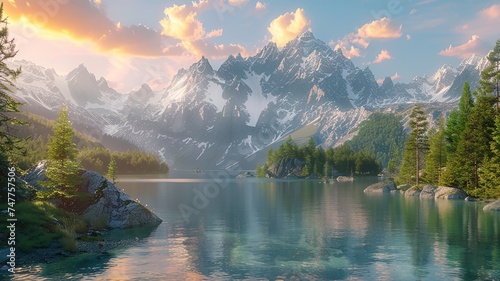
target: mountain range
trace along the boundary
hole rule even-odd
[[[444,65],[434,75],[417,77],[408,83],[395,83],[388,76],[379,86],[370,68],[358,68],[338,50],[333,49],[310,32],[305,32],[279,49],[275,43],[269,43],[255,55],[250,57],[230,56],[216,71],[204,56],[187,69],[180,69],[167,88],[155,92],[145,83],[139,90],[124,94],[112,89],[104,78],[98,79],[82,64],[66,75],[59,75],[54,70],[45,68],[26,61],[13,61],[11,67],[22,67],[22,73],[18,79],[14,97],[25,104],[21,109],[54,119],[61,105],[66,104],[70,110],[70,117],[76,129],[98,139],[107,134],[127,140],[147,151],[155,153],[172,166],[179,169],[210,168],[215,169],[233,167],[252,170],[257,162],[264,163],[263,153],[271,146],[276,146],[283,138],[292,133],[298,136],[312,136],[318,144],[325,146],[335,146],[352,137],[351,131],[373,112],[383,110],[406,109],[412,103],[432,104],[435,109],[447,110],[455,105],[461,94],[463,83],[468,80],[473,91],[478,85],[480,73],[487,65],[487,59],[475,55],[465,60],[457,67]]]

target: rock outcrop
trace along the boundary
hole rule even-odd
[[[82,170],[81,174],[82,180],[78,187],[78,191],[89,194],[90,199],[81,209],[83,210],[82,215],[91,225],[98,224],[111,228],[125,228],[137,226],[159,224],[162,220],[149,210],[139,203],[134,200],[110,182],[104,177],[92,171]],[[46,162],[41,162],[36,167],[30,170],[24,178],[25,181],[39,190],[41,189],[40,182],[47,180],[45,176],[46,166]]]
[[[420,192],[420,198],[434,199],[436,191],[438,188],[439,187],[428,185],[427,185],[423,187],[423,188]]]
[[[496,211],[500,212],[500,200],[496,200],[496,201],[490,203],[484,206],[483,209],[485,211]]]
[[[387,182],[388,181],[382,181],[384,182],[379,182],[371,185],[364,189],[364,192],[367,193],[389,193],[397,190],[396,187],[395,183],[391,181]]]
[[[414,186],[405,191],[405,197],[419,197],[421,192],[421,191],[418,187]]]
[[[271,177],[280,178],[297,178],[301,177],[303,168],[305,167],[305,162],[295,158],[291,158],[285,157],[276,165],[272,165],[269,170]]]
[[[436,189],[434,198],[437,199],[459,200],[464,200],[467,196],[467,194],[462,190],[457,188],[440,186]]]

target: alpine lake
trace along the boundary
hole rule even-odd
[[[405,198],[403,194],[366,194],[362,191],[370,184],[377,182],[379,178],[356,178],[354,182],[326,183],[321,180],[279,180],[229,177],[223,171],[203,172],[199,173],[172,171],[168,177],[119,177],[117,186],[157,214],[164,221],[159,226],[110,231],[105,239],[124,239],[128,242],[101,255],[82,253],[62,258],[50,263],[24,266],[21,261],[16,274],[10,276],[12,280],[500,280],[500,212],[483,212],[484,202],[472,202]]]

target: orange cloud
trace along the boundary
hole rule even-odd
[[[310,28],[311,24],[310,20],[306,16],[304,10],[299,8],[294,12],[286,13],[273,20],[268,27],[268,31],[271,33],[272,37],[271,41],[275,42],[278,47],[282,47],[291,40],[293,39]]]
[[[75,41],[82,42],[92,42],[97,50],[101,52],[118,52],[129,55],[147,57],[155,57],[162,56],[162,39],[159,33],[144,26],[118,26],[110,20],[107,17],[97,6],[101,1],[54,1],[34,0],[30,1],[22,0],[4,2],[4,9],[5,13],[13,23],[17,23],[21,22],[29,26],[33,30],[46,32],[43,34],[50,34],[57,37],[68,37]]]
[[[385,18],[381,18],[383,19],[373,21],[364,25],[358,29],[358,35],[363,38],[383,39],[388,38],[398,38],[402,35],[401,31],[402,29],[402,25],[393,25],[391,19]]]
[[[380,63],[386,60],[388,60],[392,59],[392,57],[390,53],[386,50],[382,50],[376,57],[376,59],[372,62],[375,63]]]
[[[399,79],[400,79],[400,75],[397,73],[394,74],[394,75],[390,77],[392,81]],[[380,78],[382,79],[378,79],[377,81],[380,85],[381,84],[384,82],[385,78]]]
[[[330,41],[329,44],[335,50],[341,50],[343,55],[348,58],[350,59],[356,57],[360,57],[362,56],[359,48],[357,48],[351,45],[350,47],[346,45],[344,41],[339,41],[338,43],[333,41]]]
[[[160,25],[162,26],[162,34],[170,37],[184,41],[198,40],[202,38],[205,34],[204,30],[203,25],[197,18],[197,12],[192,8],[185,5],[179,5],[181,6],[175,5],[171,7],[168,7],[164,10],[165,18],[160,21]]]
[[[391,19],[383,18],[363,25],[361,28],[358,28],[358,32],[347,34],[343,39],[336,41],[331,41],[330,44],[334,49],[341,49],[344,55],[349,58],[356,57],[360,57],[364,56],[361,52],[361,48],[367,49],[371,40],[382,39],[392,39],[402,37],[402,25],[396,25],[392,23]],[[407,38],[409,40],[408,35]]]
[[[482,55],[486,55],[489,49],[486,43],[480,39],[479,35],[473,35],[471,39],[465,43],[461,45],[455,46],[455,47],[451,45],[446,49],[438,53],[443,56],[449,56],[458,57],[463,59],[468,58],[474,54]]]
[[[179,41],[176,45],[168,47],[164,51],[170,55],[176,55],[193,54],[197,57],[205,56],[209,58],[220,58],[239,53],[247,54],[246,50],[243,46],[234,44],[227,45],[208,43],[206,39],[223,36],[223,29],[219,29],[213,30],[207,33],[198,17],[200,12],[209,8],[213,1],[207,0],[202,0],[198,2],[193,2],[192,5],[175,5],[168,7],[164,10],[165,18],[160,21],[160,25],[163,27],[161,34],[172,38]],[[236,5],[238,3],[234,2],[232,4]]]

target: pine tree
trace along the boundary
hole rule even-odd
[[[494,48],[487,57],[489,64],[487,68],[482,71],[480,83],[481,87],[479,89],[480,93],[485,94],[489,94],[493,95],[494,99],[495,109],[495,116],[498,116],[499,112],[500,94],[500,40],[497,40],[496,44]]]
[[[443,176],[445,184],[462,188],[472,191],[479,187],[479,172],[485,158],[488,159],[491,157],[490,144],[492,140],[491,134],[494,127],[494,97],[489,94],[482,94],[478,93],[475,105],[472,110],[464,131],[462,134],[455,153],[451,154],[447,165],[447,169]]]
[[[56,121],[53,127],[53,135],[49,140],[47,145],[48,149],[48,153],[47,170],[46,175],[49,181],[45,183],[46,190],[38,193],[39,197],[46,199],[59,199],[63,207],[69,202],[65,199],[73,198],[76,194],[76,186],[81,180],[79,173],[81,167],[80,163],[76,160],[78,153],[76,146],[72,139],[74,132],[68,117],[68,110],[64,105],[60,112],[59,117]]]
[[[410,135],[405,145],[405,150],[403,156],[403,160],[400,172],[400,178],[408,184],[412,183],[411,179],[413,174],[415,178],[415,183],[417,187],[419,184],[419,177],[423,152],[428,148],[428,142],[426,134],[428,122],[426,121],[426,117],[420,106],[415,106],[411,112],[409,125],[411,129]]]
[[[15,57],[17,53],[14,39],[9,39],[9,34],[7,26],[8,22],[6,17],[3,14],[3,2],[0,6],[0,69],[0,144],[0,178],[7,174],[7,169],[9,165],[9,157],[15,152],[20,152],[20,139],[12,135],[12,129],[11,125],[16,124],[24,124],[10,114],[14,112],[19,112],[20,103],[14,100],[11,96],[13,87],[15,88],[14,82],[15,80],[21,72],[20,68],[16,69],[12,69],[7,66],[7,61]]]
[[[493,139],[490,146],[493,156],[484,160],[484,163],[479,175],[481,187],[485,188],[484,196],[488,198],[500,198],[500,117],[497,117],[495,130],[493,131],[492,136]]]
[[[114,185],[117,183],[116,178],[117,180],[116,171],[117,173],[117,168],[115,158],[112,156],[109,164],[108,167],[107,177],[111,180]]]
[[[444,116],[441,116],[438,127],[438,131],[431,135],[429,139],[429,153],[426,159],[425,178],[428,183],[435,185],[441,184],[442,169],[446,166],[447,154],[445,133],[444,122]]]
[[[461,136],[465,129],[466,124],[474,105],[473,94],[472,96],[468,82],[465,82],[463,88],[462,94],[459,103],[458,110],[453,110],[450,115],[446,123],[446,128],[445,133],[448,146],[450,153],[454,153],[456,151],[458,143],[460,140]]]

